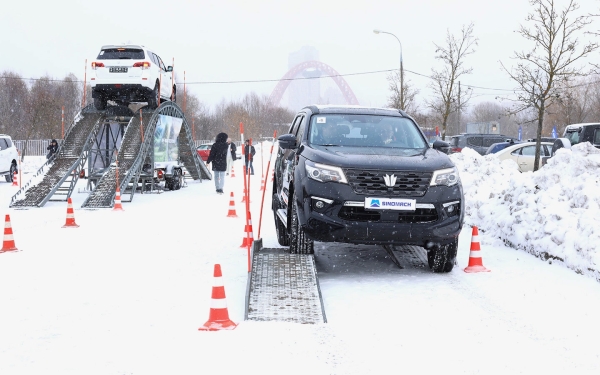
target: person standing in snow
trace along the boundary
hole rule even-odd
[[[229,146],[227,142],[228,137],[226,133],[219,133],[216,137],[215,142],[212,146],[208,157],[206,163],[208,166],[212,161],[212,171],[214,172],[214,176],[216,191],[219,194],[223,194],[224,180],[227,167],[227,157]]]
[[[236,147],[235,143],[232,142],[231,138],[227,138],[227,142],[229,146],[229,151],[227,155],[227,160],[226,175],[230,175],[229,174],[231,170],[232,162],[236,160]]]
[[[245,164],[244,171],[247,175],[248,173],[248,169],[250,170],[250,174],[254,176],[254,171],[252,162],[255,154],[255,147],[250,144],[250,140],[248,138],[245,142],[244,154],[245,160]]]

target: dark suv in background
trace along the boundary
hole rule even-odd
[[[427,252],[429,265],[435,273],[452,271],[456,256],[459,234],[462,228],[464,212],[463,192],[457,169],[442,149],[447,143],[435,140],[432,147],[414,120],[401,110],[347,106],[309,106],[302,109],[295,117],[288,134],[280,135],[273,185],[272,206],[279,245],[289,246],[292,253],[314,254],[314,241],[388,245],[421,245]]]
[[[512,140],[512,141],[517,143],[518,139],[513,137],[497,134],[472,134],[464,133],[459,135],[451,136],[447,142],[450,143],[450,153],[454,153],[461,152],[463,148],[468,147],[476,151],[481,155],[485,155],[487,150],[492,144],[504,142]]]

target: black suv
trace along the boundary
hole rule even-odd
[[[455,262],[459,234],[462,228],[464,199],[458,172],[451,160],[442,150],[448,144],[438,140],[430,147],[425,136],[414,120],[401,110],[346,106],[307,106],[297,114],[287,134],[280,136],[273,185],[272,206],[279,245],[289,246],[292,253],[314,254],[314,241],[388,245],[416,245],[424,247],[428,253],[429,266],[436,272],[450,272]]]
[[[564,137],[569,140],[571,145],[584,142],[589,142],[597,148],[600,148],[600,123],[583,123],[579,124],[573,124],[567,126],[564,133]]]

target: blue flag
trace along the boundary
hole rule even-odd
[[[519,126],[518,133],[518,140],[521,141],[522,139],[522,128],[523,127]]]
[[[556,126],[554,126],[552,130],[552,138],[558,138]]]

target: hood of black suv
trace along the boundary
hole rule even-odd
[[[399,170],[408,169],[419,171],[432,171],[440,169],[455,167],[447,155],[439,151],[430,148],[420,149],[411,149],[376,147],[348,147],[326,146],[312,146],[303,146],[300,156],[317,163],[332,165],[344,168],[348,167],[369,169],[375,167],[379,169]]]

